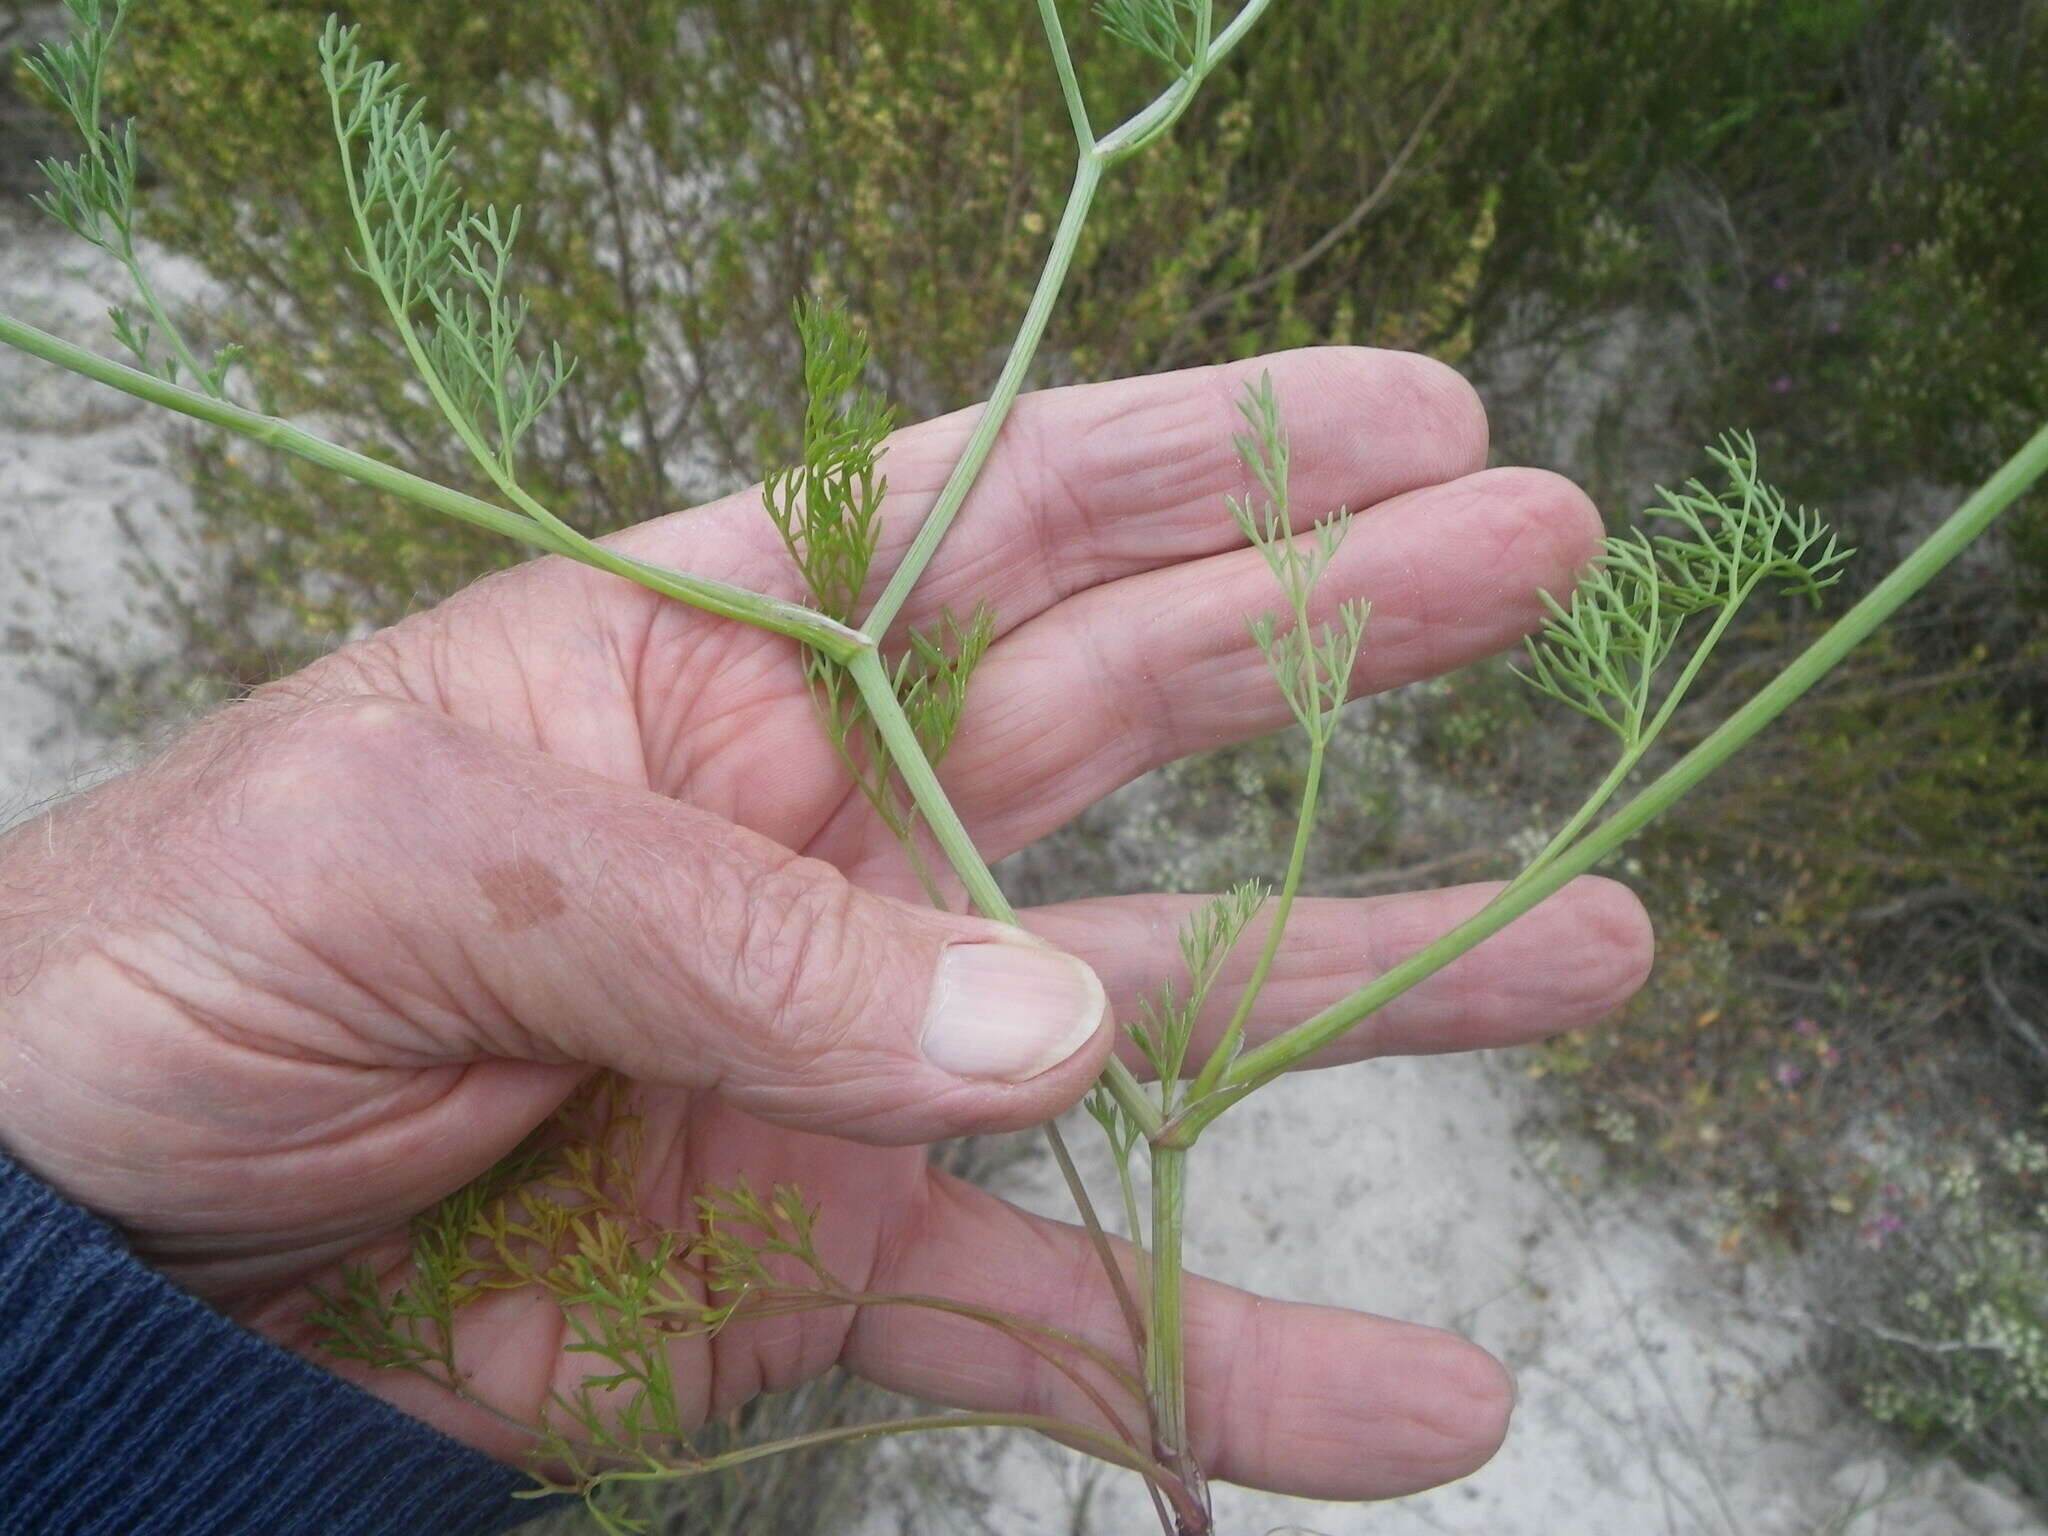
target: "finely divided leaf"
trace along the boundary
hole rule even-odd
[[[1124,1027],[1154,1070],[1169,1101],[1175,1084],[1182,1078],[1197,1019],[1238,941],[1269,895],[1264,883],[1251,879],[1204,903],[1183,925],[1179,941],[1188,979],[1184,993],[1170,979],[1139,1003],[1139,1018]]]
[[[1266,562],[1287,599],[1289,624],[1281,616],[1267,615],[1249,620],[1250,631],[1292,713],[1313,738],[1327,743],[1346,700],[1369,614],[1369,605],[1359,601],[1341,604],[1337,623],[1312,626],[1308,614],[1316,586],[1333,561],[1349,528],[1349,514],[1341,510],[1315,527],[1309,540],[1299,538],[1293,525],[1289,484],[1290,448],[1280,422],[1277,396],[1270,373],[1248,391],[1239,408],[1250,429],[1234,441],[1265,497],[1261,506],[1250,497],[1228,497],[1227,505],[1240,530]]]
[[[879,537],[878,517],[887,486],[879,471],[882,447],[894,425],[894,411],[863,386],[870,351],[841,306],[805,300],[796,307],[796,319],[803,345],[806,400],[802,463],[769,475],[763,489],[767,509],[806,582],[817,608],[841,622],[853,623]]]
[[[1191,70],[1197,62],[1196,45],[1204,0],[1101,0],[1096,11],[1107,32],[1181,72]]]
[[[1750,435],[1730,433],[1706,451],[1727,477],[1727,489],[1716,493],[1694,478],[1681,493],[1658,488],[1664,504],[1646,515],[1678,522],[1685,532],[1655,537],[1656,553],[1676,596],[1700,608],[1743,599],[1763,580],[1776,580],[1785,595],[1802,595],[1817,603],[1821,590],[1837,581],[1853,550],[1843,549],[1820,515],[1803,508],[1789,509],[1783,495],[1759,478],[1756,444]]]
[[[895,691],[929,764],[936,768],[948,752],[963,712],[969,680],[993,640],[995,623],[992,610],[982,604],[964,627],[950,611],[942,612],[935,634],[914,630],[909,635],[911,649],[899,663],[893,678]]]
[[[470,209],[452,169],[454,146],[451,134],[434,132],[424,120],[424,103],[412,98],[392,65],[364,57],[358,29],[331,17],[319,43],[322,69],[362,246],[350,262],[377,285],[402,332],[415,344],[422,372],[464,444],[501,485],[513,484],[518,446],[576,369],[557,343],[529,356],[522,343],[530,307],[509,289],[508,281],[521,221],[521,210]]]
[[[223,348],[210,364],[202,364],[171,319],[139,261],[135,243],[135,204],[139,158],[133,121],[111,128],[101,119],[106,69],[133,0],[116,0],[110,12],[101,0],[65,0],[78,30],[24,60],[24,66],[70,118],[84,145],[84,154],[75,161],[44,160],[37,165],[51,189],[32,198],[35,205],[81,238],[120,261],[152,319],[140,321],[118,306],[110,311],[116,338],[143,370],[175,384],[186,380],[215,399],[225,399],[225,378],[240,354],[238,348]]]
[[[1537,689],[1612,730],[1629,749],[1639,748],[1665,718],[1733,613],[1765,582],[1776,582],[1781,593],[1818,601],[1821,591],[1838,580],[1849,554],[1817,513],[1793,508],[1758,475],[1755,441],[1745,435],[1729,434],[1707,452],[1728,478],[1726,489],[1714,491],[1695,478],[1680,492],[1660,489],[1662,504],[1644,515],[1679,527],[1676,533],[1637,530],[1605,539],[1600,559],[1575,588],[1567,605],[1543,594],[1550,618],[1529,644],[1527,670],[1516,670]],[[1674,653],[1684,623],[1699,613],[1713,614],[1714,627],[1675,688],[1660,701],[1654,695],[1655,678]]]

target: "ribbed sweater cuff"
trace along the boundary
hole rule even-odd
[[[109,1226],[69,1203],[0,1154],[0,1533],[9,1536],[489,1536],[533,1519],[539,1507],[510,1497],[527,1479],[239,1327],[139,1263]]]

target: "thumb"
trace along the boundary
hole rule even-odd
[[[379,1062],[491,1058],[586,1062],[650,1083],[715,1091],[746,1112],[784,1126],[880,1143],[908,1143],[1041,1123],[1085,1094],[1110,1049],[1103,985],[1084,963],[1004,925],[909,905],[854,888],[837,870],[715,816],[514,746],[439,714],[386,700],[325,703],[262,735],[235,783],[230,865],[257,872],[265,903],[251,925],[287,933],[319,961],[304,1000],[335,1011],[335,975],[349,977],[351,998],[374,999],[375,1017],[337,1019],[344,1052],[381,1046]]]

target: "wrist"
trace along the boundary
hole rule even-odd
[[[139,1263],[112,1228],[67,1201],[0,1152],[0,1506],[22,1530],[61,1530],[80,1536],[149,1530],[156,1536],[230,1536],[245,1531],[274,1536],[375,1536],[400,1532],[483,1533],[511,1529],[539,1511],[512,1498],[527,1479],[242,1329]]]

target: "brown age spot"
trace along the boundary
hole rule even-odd
[[[530,857],[486,867],[477,874],[479,889],[493,909],[493,927],[500,931],[514,933],[526,931],[566,910],[560,879],[545,865]]]

